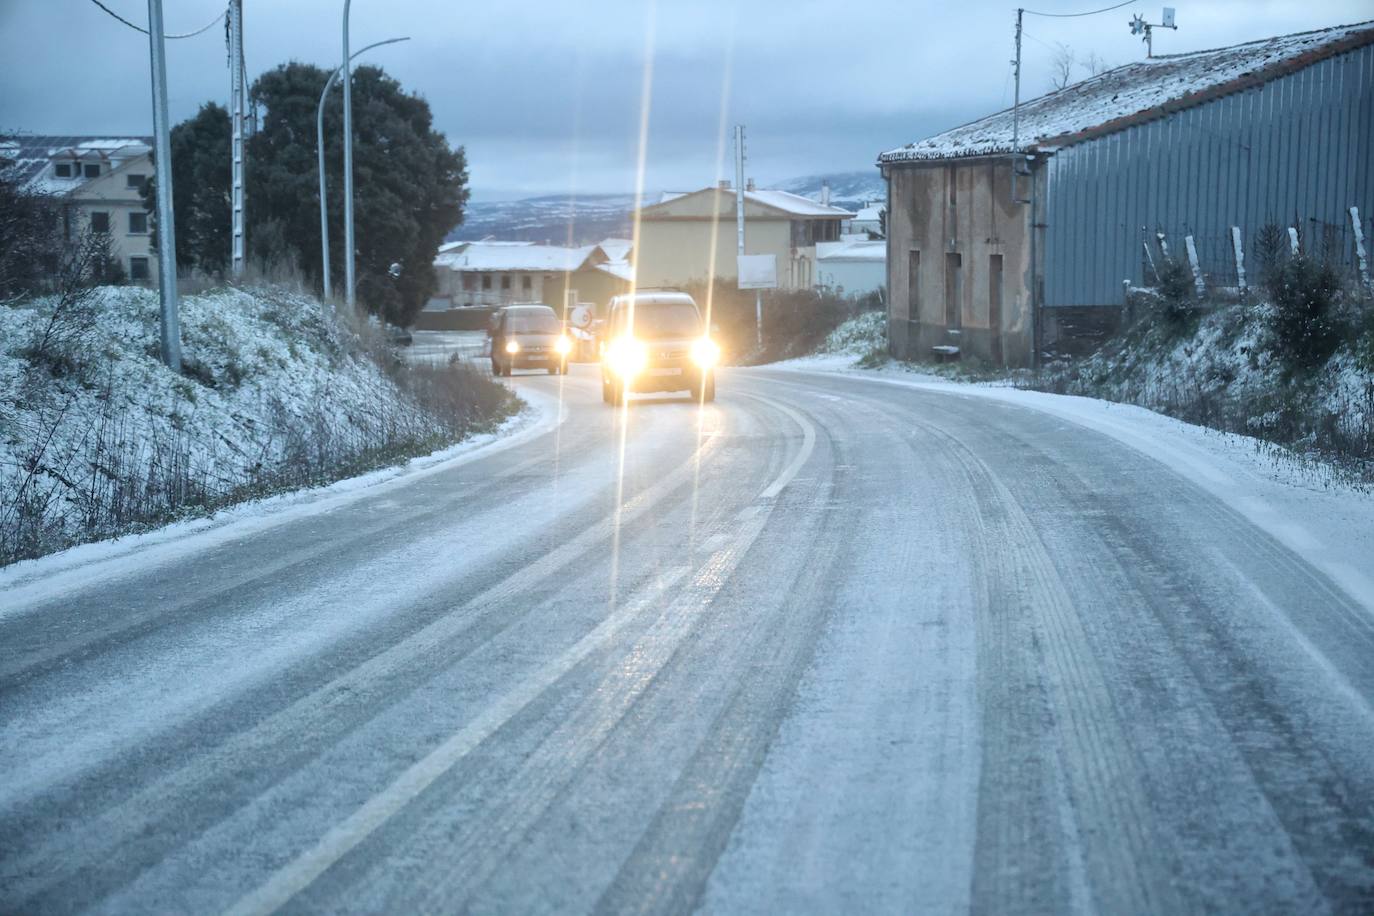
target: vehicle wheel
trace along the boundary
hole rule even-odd
[[[694,392],[700,402],[706,403],[713,402],[715,398],[715,385],[714,376],[710,375],[703,379]]]
[[[551,366],[546,369],[548,375],[554,375],[558,374],[558,366]]]
[[[603,380],[602,389],[603,402],[609,405],[613,403],[613,397],[611,385]]]
[[[501,373],[501,369],[499,364],[495,358],[491,358],[491,374],[495,377],[500,377]]]

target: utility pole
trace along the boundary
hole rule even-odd
[[[243,55],[242,0],[229,0],[228,16],[230,88],[231,146],[231,273],[237,277],[242,275],[245,263],[245,195],[244,178],[245,164],[244,153],[245,117],[245,76],[242,65]]]
[[[1014,93],[1013,118],[1011,195],[1012,203],[1017,202],[1017,175],[1020,167],[1019,146],[1019,103],[1021,75],[1023,8],[1018,8],[1016,17],[1015,40],[1015,57],[1013,61],[1015,86]]]
[[[735,125],[736,178],[736,211],[737,233],[737,254],[742,257],[745,253],[745,179],[744,175],[745,155],[745,125]],[[763,345],[762,334],[762,321],[761,292],[756,289],[756,345],[761,350]],[[740,267],[737,259],[737,273]]]
[[[344,222],[346,302],[350,309],[355,306],[355,249],[353,195],[353,163],[351,97],[351,59],[349,47],[349,12],[351,0],[344,0],[342,43],[343,128],[344,134]]]
[[[181,372],[181,347],[179,326],[172,174],[168,112],[164,32],[161,0],[148,0],[150,53],[155,150],[155,168],[160,299],[161,303],[161,357],[164,363],[175,372]]]

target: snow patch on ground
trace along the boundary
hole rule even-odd
[[[1338,471],[1308,462],[1276,460],[1281,451],[1261,439],[1197,426],[1137,406],[1093,398],[1024,390],[1003,385],[969,384],[918,375],[890,367],[868,370],[845,367],[823,357],[774,366],[785,371],[837,373],[881,383],[968,397],[992,399],[1047,413],[1109,436],[1161,462],[1216,497],[1332,579],[1342,589],[1374,615],[1374,494],[1345,481]]]
[[[54,554],[0,568],[0,619],[9,615],[11,609],[37,606],[69,593],[138,573],[315,514],[331,511],[431,475],[444,472],[519,445],[546,434],[566,419],[567,410],[556,398],[527,389],[522,394],[526,409],[505,421],[497,431],[476,436],[395,467],[384,468],[315,489],[303,490],[239,504],[208,517],[175,523],[156,530],[78,546]]]

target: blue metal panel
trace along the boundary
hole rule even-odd
[[[1348,239],[1348,207],[1357,205],[1366,220],[1374,216],[1374,46],[1365,46],[1262,85],[1059,151],[1047,163],[1044,266],[1045,306],[1119,305],[1122,279],[1143,282],[1141,238],[1153,243],[1156,230],[1168,233],[1171,253],[1182,257],[1184,234],[1196,235],[1204,270],[1221,278],[1234,276],[1227,241],[1231,225],[1241,227],[1248,244],[1265,224],[1296,225],[1309,243],[1319,243],[1324,224]]]

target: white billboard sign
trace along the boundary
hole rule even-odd
[[[738,288],[743,290],[748,289],[772,289],[778,287],[777,274],[776,255],[738,255]]]

